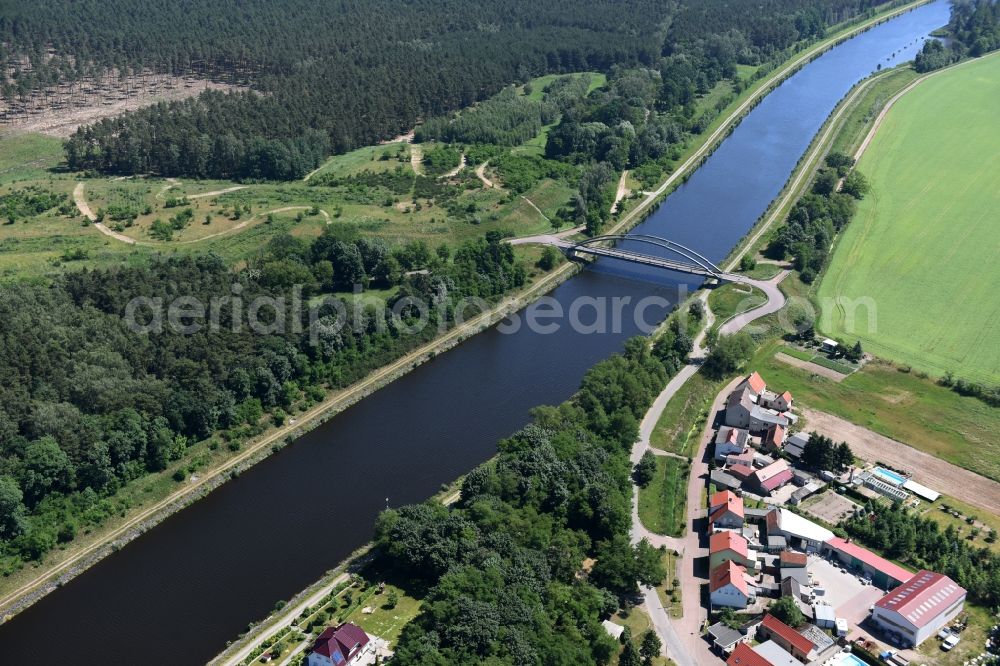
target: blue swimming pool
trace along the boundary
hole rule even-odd
[[[836,666],[868,666],[866,662],[863,661],[852,653],[843,653],[836,663]]]
[[[873,473],[888,482],[894,485],[899,486],[906,482],[907,478],[890,470],[880,467],[874,468]]]

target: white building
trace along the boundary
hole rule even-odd
[[[785,509],[777,508],[767,514],[766,523],[768,537],[779,535],[785,537],[790,547],[809,552],[819,552],[826,541],[835,536],[831,531],[823,527]]]
[[[922,570],[880,599],[873,608],[871,620],[906,645],[918,646],[927,638],[935,634],[962,611],[966,597],[966,590],[944,575],[926,570]]]
[[[746,569],[729,559],[710,572],[710,600],[713,607],[746,608],[752,596],[750,587],[746,577]]]

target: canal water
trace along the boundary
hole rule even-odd
[[[0,627],[0,663],[23,665],[63,658],[78,664],[200,664],[211,658],[252,621],[266,616],[278,599],[288,599],[371,538],[376,514],[386,506],[421,501],[441,486],[493,455],[497,441],[525,424],[534,405],[559,403],[572,395],[587,368],[621,348],[624,339],[639,332],[633,317],[636,302],[651,295],[663,299],[645,312],[650,321],[662,317],[688,283],[655,270],[604,259],[556,289],[552,295],[564,309],[580,297],[629,297],[619,330],[593,334],[575,332],[565,325],[546,335],[523,326],[515,333],[487,330],[384,388],[173,517]],[[875,70],[912,58],[927,34],[948,21],[948,3],[939,0],[888,22],[838,46],[793,76],[759,104],[689,181],[672,194],[636,231],[667,237],[720,261],[752,226],[781,188],[827,115],[855,83]]]

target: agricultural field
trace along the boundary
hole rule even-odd
[[[867,351],[939,377],[949,372],[964,379],[992,384],[1000,380],[1000,346],[994,343],[1000,320],[1000,296],[994,288],[1000,276],[995,250],[1000,244],[1000,228],[995,224],[994,213],[1000,206],[1000,135],[997,131],[993,100],[1000,96],[1000,58],[993,55],[933,76],[899,99],[857,166],[871,181],[872,193],[859,204],[858,213],[841,237],[817,293],[824,314],[820,327],[827,334],[852,342],[860,339]]]
[[[977,398],[962,396],[938,384],[932,379],[886,362],[872,362],[838,382],[789,365],[775,358],[775,353],[786,349],[782,341],[774,341],[761,347],[748,366],[757,369],[771,386],[791,391],[797,404],[833,414],[969,470],[995,480],[1000,480],[1000,446],[995,435],[1000,427],[1000,411]]]

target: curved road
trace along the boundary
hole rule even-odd
[[[644,606],[670,658],[679,666],[716,664],[718,660],[700,637],[700,627],[705,616],[700,601],[700,590],[703,580],[695,576],[694,559],[707,555],[700,543],[701,531],[694,529],[695,521],[703,517],[701,494],[709,472],[707,463],[702,461],[712,432],[712,418],[706,424],[691,466],[687,495],[687,532],[684,537],[677,538],[654,534],[642,525],[638,515],[638,487],[633,489],[632,525],[631,536],[634,543],[646,538],[655,547],[663,546],[683,554],[679,566],[684,616],[676,622],[671,621],[655,590],[643,586]],[[706,324],[696,338],[688,363],[669,382],[650,407],[640,424],[640,437],[632,447],[631,462],[636,464],[647,450],[660,455],[670,455],[650,448],[650,437],[668,402],[701,366],[707,353],[704,344],[706,332],[713,326],[714,316],[706,307]],[[763,281],[746,278],[741,283],[751,285],[763,291],[768,300],[761,306],[730,318],[719,329],[720,335],[732,335],[751,323],[782,308],[786,300],[778,285],[791,271],[784,270],[771,280]],[[713,416],[721,407],[721,403],[740,379],[736,378],[717,396],[709,413]],[[697,297],[706,305],[708,292],[703,290]]]

